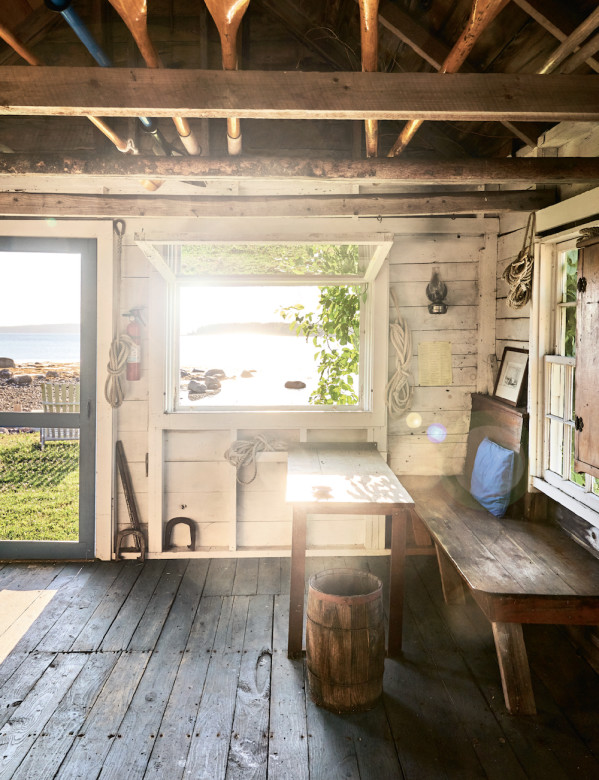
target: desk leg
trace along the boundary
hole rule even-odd
[[[394,511],[392,515],[392,527],[390,573],[389,620],[388,645],[388,657],[395,657],[400,655],[402,644],[403,610],[404,591],[406,532],[406,526],[410,510],[400,509]]]
[[[294,507],[293,513],[291,561],[289,619],[288,644],[288,658],[300,657],[302,653],[303,620],[304,604],[305,578],[306,523],[307,515],[305,511]]]

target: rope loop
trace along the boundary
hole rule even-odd
[[[534,258],[535,212],[531,212],[528,218],[524,239],[523,246],[517,257],[504,269],[503,278],[507,281],[510,288],[507,297],[507,302],[511,309],[519,309],[525,306],[530,300],[532,289]]]
[[[412,354],[412,339],[406,320],[401,316],[395,291],[391,289],[391,295],[397,316],[397,322],[390,325],[390,341],[395,353],[396,369],[385,390],[387,407],[391,416],[400,416],[410,407],[413,389],[410,384],[410,366]]]
[[[257,475],[257,466],[256,457],[258,452],[263,451],[281,451],[286,449],[286,442],[278,441],[269,441],[263,434],[259,434],[251,440],[240,440],[233,442],[224,454],[225,459],[229,461],[237,470],[237,482],[243,485],[247,485],[254,481]],[[247,466],[253,466],[252,476],[248,479],[242,479],[240,475],[241,470]]]
[[[128,335],[123,334],[115,338],[112,343],[109,352],[109,361],[107,365],[107,377],[104,390],[105,397],[108,402],[113,408],[117,408],[122,405],[124,398],[124,391],[123,380],[128,358],[131,350],[135,343]]]

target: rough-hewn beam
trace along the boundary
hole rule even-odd
[[[431,195],[409,194],[374,196],[317,196],[188,198],[184,197],[144,196],[51,195],[26,193],[0,194],[0,215],[7,216],[89,217],[185,217],[254,218],[259,217],[370,216],[374,217],[441,214],[494,213],[512,211],[533,211],[554,203],[554,195],[548,190],[517,190],[509,191],[436,193]]]
[[[599,182],[599,157],[557,158],[512,158],[435,160],[382,158],[365,160],[347,160],[297,157],[273,158],[268,157],[214,158],[135,156],[122,155],[105,157],[74,155],[0,154],[0,179],[16,176],[24,176],[102,178],[118,177],[171,179],[193,181],[221,179],[303,181],[317,180],[363,182],[391,182],[400,185],[554,184]]]
[[[562,43],[574,30],[580,21],[576,19],[569,4],[555,0],[514,0],[517,5]],[[590,57],[585,61],[595,71],[599,72],[599,60]]]
[[[0,115],[111,116],[173,116],[220,118],[224,117],[298,119],[417,119],[437,121],[494,121],[504,119],[530,121],[599,121],[599,90],[594,76],[507,74],[449,74],[341,73],[115,69],[52,67],[38,68],[8,67],[0,69]]]

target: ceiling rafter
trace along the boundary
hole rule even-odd
[[[176,114],[185,117],[279,119],[421,119],[427,121],[495,121],[505,118],[518,121],[599,121],[599,96],[594,76],[507,74],[445,74],[443,78],[431,73],[327,73],[284,71],[237,71],[163,70],[60,67],[29,68],[8,66],[0,71],[0,115],[65,116],[108,115],[114,117],[145,116],[168,117]]]
[[[343,181],[362,183],[394,183],[400,185],[442,185],[521,184],[525,185],[599,182],[599,157],[562,158],[555,157],[535,158],[490,158],[486,159],[422,160],[411,158],[379,158],[351,160],[311,157],[294,157],[194,158],[185,156],[167,157],[115,155],[100,158],[95,155],[23,154],[0,154],[0,178],[20,176],[46,177],[111,178],[127,177],[134,179],[156,174],[159,178],[191,181],[224,180]]]

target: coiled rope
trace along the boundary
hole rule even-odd
[[[258,434],[253,440],[240,440],[233,442],[224,454],[225,459],[229,461],[237,469],[237,482],[243,485],[247,485],[255,480],[257,473],[257,466],[256,457],[258,452],[265,451],[281,451],[286,449],[286,442],[278,441],[270,441],[262,434]],[[242,479],[240,473],[243,468],[251,465],[253,468],[252,476],[248,479]]]
[[[401,316],[395,291],[391,289],[391,297],[397,314],[397,322],[390,324],[390,341],[395,353],[395,359],[396,369],[385,390],[387,407],[391,416],[398,416],[404,413],[411,405],[412,395],[412,388],[410,384],[410,372],[409,368],[412,354],[412,341],[411,334],[405,319]]]
[[[511,262],[504,270],[503,277],[508,283],[510,287],[507,298],[508,307],[515,309],[519,309],[525,306],[530,299],[532,291],[533,268],[534,262],[534,249],[533,245],[535,232],[535,212],[530,212],[525,233],[523,246],[516,259]]]
[[[104,390],[105,397],[108,402],[113,408],[117,408],[122,405],[124,398],[124,388],[123,379],[127,364],[127,359],[132,348],[135,344],[132,338],[125,334],[115,337],[110,347],[109,354],[109,361],[107,365],[107,377]]]

